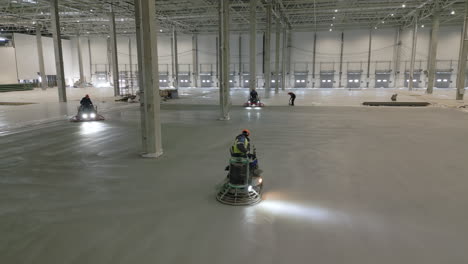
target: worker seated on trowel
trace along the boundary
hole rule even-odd
[[[80,102],[81,107],[83,110],[88,109],[93,109],[93,104],[88,94],[86,94],[85,97],[82,98]]]
[[[236,157],[249,158],[250,160],[249,164],[249,168],[252,173],[253,176],[258,177],[259,177],[262,172],[263,171],[258,168],[258,162],[255,151],[251,154],[250,147],[250,141],[249,137],[250,135],[250,131],[246,129],[244,129],[241,134],[236,137],[233,145],[230,150],[231,156],[232,157]],[[227,166],[225,170],[229,170],[229,166]]]
[[[250,93],[250,97],[249,99],[251,103],[257,103],[259,101],[258,96],[258,92],[257,94],[256,90],[252,90]]]

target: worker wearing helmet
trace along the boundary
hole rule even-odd
[[[92,108],[93,104],[88,94],[86,94],[85,97],[82,98],[80,102],[81,106],[83,109]]]
[[[249,137],[251,132],[247,129],[243,129],[241,134],[237,136],[233,145],[231,148],[231,156],[234,157],[238,157],[249,158],[250,162],[249,163],[250,170],[252,174],[252,176],[254,176],[259,177],[262,172],[263,171],[258,168],[258,162],[255,151],[253,152],[255,153],[250,153],[250,141]],[[227,166],[225,170],[229,170],[229,166]]]
[[[250,135],[250,131],[246,129],[244,129],[241,134],[236,137],[233,145],[231,148],[231,156],[234,157],[245,157],[247,158],[250,153],[250,141],[249,137]]]

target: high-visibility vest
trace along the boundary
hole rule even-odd
[[[237,136],[233,145],[231,149],[231,153],[234,154],[247,154],[249,151],[249,142],[248,138],[243,135],[238,135],[240,136]],[[243,145],[246,151],[247,152],[244,152],[240,149],[238,148]]]

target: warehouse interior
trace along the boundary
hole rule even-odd
[[[468,0],[0,0],[0,263],[288,263],[413,264],[468,263],[468,230],[466,222],[468,198],[467,161],[468,103],[464,97],[468,78]],[[232,145],[245,128],[250,131],[250,147],[261,170],[261,187],[250,204],[223,202],[226,186],[251,194],[254,175],[243,188],[233,184]],[[82,103],[86,94],[92,99],[92,113],[85,116]],[[258,92],[258,104],[252,98],[252,91]]]

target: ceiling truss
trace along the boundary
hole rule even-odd
[[[328,30],[339,31],[349,29],[372,29],[402,27],[409,27],[417,17],[420,24],[430,26],[433,12],[440,12],[442,25],[462,25],[465,13],[464,6],[465,0],[258,0],[259,4],[257,10],[257,29],[262,32],[266,27],[266,6],[272,4],[274,15],[280,18],[281,24],[294,31],[319,31]],[[112,9],[115,14],[117,31],[118,35],[131,35],[135,33],[134,9],[133,0],[60,0],[59,5],[62,34],[67,37],[79,35],[93,35],[106,36],[109,32],[109,13]],[[174,26],[182,33],[216,33],[218,29],[218,6],[219,0],[156,0],[157,15],[162,32],[169,32]],[[34,33],[37,24],[43,25],[43,34],[50,34],[50,5],[49,0],[0,0],[0,33],[11,33],[15,32]],[[231,23],[230,27],[233,32],[249,32],[249,0],[230,0]]]

